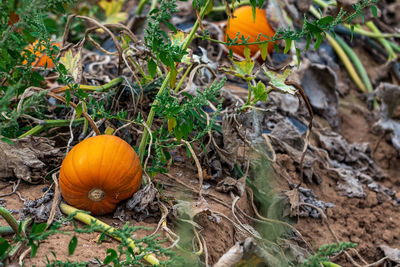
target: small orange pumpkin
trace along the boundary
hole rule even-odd
[[[224,39],[225,43],[227,40],[227,35],[232,39],[234,39],[239,31],[239,43],[243,34],[244,38],[248,38],[247,42],[255,42],[260,33],[269,37],[273,37],[275,33],[268,21],[266,17],[266,11],[262,9],[256,8],[255,20],[253,20],[252,6],[243,6],[236,9],[233,14],[234,17],[229,19],[227,24],[226,33]],[[234,46],[230,46],[233,52],[239,55],[244,56],[244,45],[238,45]],[[249,45],[248,47],[251,51],[251,57],[259,51],[259,45]],[[268,45],[268,52],[270,53],[273,49],[274,45],[271,41]],[[259,41],[269,40],[269,38],[260,35]]]
[[[59,182],[62,195],[67,203],[79,209],[89,211],[95,215],[100,215],[112,212],[116,207],[117,203],[132,196],[140,187],[142,178],[142,169],[140,161],[134,149],[126,142],[118,137],[110,135],[98,135],[100,136],[91,137],[81,142],[72,148],[63,161],[60,172]]]
[[[39,51],[35,52],[36,57],[37,55],[37,59],[33,62],[31,66],[34,67],[45,67],[45,66],[47,62],[47,68],[53,68],[54,66],[54,64],[50,57],[45,54],[43,54],[40,50],[43,50],[44,48],[43,44],[42,46],[40,46]],[[37,40],[26,48],[28,50],[33,53],[34,48],[36,45],[38,41]],[[59,48],[60,48],[60,43],[55,42],[55,43],[52,44],[56,46]],[[22,64],[25,65],[27,64],[27,60],[24,60]]]

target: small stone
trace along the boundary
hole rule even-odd
[[[391,244],[393,240],[394,236],[393,238],[393,232],[390,230],[385,230],[382,235],[383,240],[384,240],[389,244]]]

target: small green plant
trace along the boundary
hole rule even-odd
[[[325,266],[329,266],[330,262],[328,257],[347,250],[351,248],[356,248],[357,244],[349,242],[340,242],[342,243],[327,244],[322,246],[318,249],[317,253],[311,256],[303,263],[303,267],[317,267],[321,266],[320,263],[321,263]],[[331,266],[334,267],[333,263]]]

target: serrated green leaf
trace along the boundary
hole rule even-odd
[[[246,60],[244,61],[233,61],[235,68],[238,74],[243,75],[241,76],[251,75],[252,71],[254,67],[255,63],[254,61]]]
[[[279,74],[275,72],[269,70],[264,66],[263,68],[264,74],[268,77],[269,81],[269,85],[273,87],[275,89],[280,91],[284,93],[288,93],[289,94],[294,95],[296,91],[296,90],[297,89],[290,85],[286,85],[285,82],[288,76],[290,75],[291,71],[290,69],[286,69],[283,74]]]
[[[117,252],[113,249],[109,249],[111,248],[107,249],[107,255],[103,262],[103,264],[108,264],[112,262],[113,260],[117,259]]]

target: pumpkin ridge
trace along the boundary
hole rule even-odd
[[[104,148],[105,147],[107,147],[107,143],[108,143],[110,139],[109,138],[105,138],[105,141],[102,143],[103,149],[101,149],[101,154],[100,161],[99,161],[102,165],[104,157],[104,156],[106,152]],[[98,185],[100,185],[100,183],[102,183],[101,186],[98,186],[100,188],[104,188],[104,182],[108,177],[109,171],[110,173],[110,169],[108,166],[108,173],[103,178],[103,181],[99,181],[99,183]],[[97,177],[99,178],[103,176],[101,176],[102,168],[98,168],[98,170]],[[115,157],[113,157],[113,160],[115,160]],[[113,165],[108,165],[111,166]]]
[[[135,165],[140,164],[142,163],[138,162],[137,163],[137,158],[134,156],[130,165],[130,167],[126,173],[125,173],[123,177],[126,178],[127,178],[128,175],[127,175],[131,170],[133,167],[136,171],[131,175],[134,177],[136,177],[140,169],[139,168],[135,168]],[[120,184],[119,189],[122,185],[123,184],[128,184],[127,187],[131,187],[133,181],[134,183],[135,179],[131,179],[130,181],[127,181],[127,183],[122,183],[122,181],[120,181],[121,186]]]
[[[80,184],[80,186],[75,186],[83,188],[87,186],[86,185],[80,178],[80,174],[79,176],[78,173],[77,169],[75,165],[75,150],[71,150],[72,153],[70,161],[71,161],[71,169],[73,172],[73,176],[72,178],[74,178],[78,180]],[[68,177],[70,181],[70,179],[71,177]]]
[[[108,168],[107,175],[104,175],[104,178],[101,185],[101,189],[102,187],[103,189],[105,184],[109,178],[111,170],[111,168]],[[119,141],[118,146],[113,152],[117,155],[120,153],[118,153],[120,149],[124,143],[120,140],[117,141]],[[114,166],[114,163],[116,159],[116,157],[113,157],[112,162],[108,165],[110,166]],[[120,186],[121,182],[120,180],[117,189]],[[108,137],[107,140],[109,140]],[[103,151],[104,152],[104,148]],[[102,154],[104,155],[104,153]],[[122,175],[121,177],[123,177]],[[109,191],[108,189],[107,191]]]

